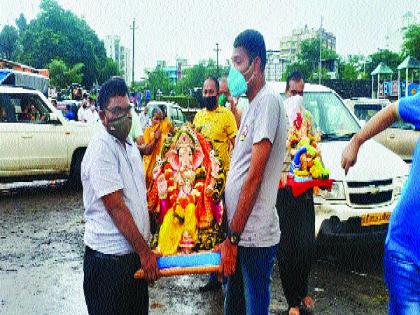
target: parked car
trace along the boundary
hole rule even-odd
[[[370,140],[363,144],[360,150],[357,163],[346,176],[341,166],[341,153],[352,137],[361,127],[358,120],[335,91],[324,86],[305,83],[304,106],[312,113],[316,127],[320,129],[322,137],[319,145],[324,163],[330,170],[330,178],[335,180],[331,191],[321,190],[314,196],[315,214],[315,231],[318,244],[329,245],[335,245],[341,242],[348,243],[365,244],[383,242],[386,234],[390,215],[398,200],[404,183],[408,175],[408,165],[397,155],[375,141]],[[281,101],[285,98],[285,82],[268,82],[271,88],[278,94]]]
[[[420,135],[420,129],[416,129],[414,125],[401,121],[397,121],[393,125],[374,137],[374,139],[400,156],[405,162],[411,162],[415,147]],[[367,121],[383,108],[389,105],[390,101],[386,99],[353,98],[344,101],[356,116],[363,123]]]
[[[164,112],[165,112],[166,116],[170,118],[176,127],[180,127],[182,125],[186,122],[186,119],[181,107],[178,104],[170,102],[158,101],[152,101],[147,104],[148,112],[148,118],[151,118],[152,114],[154,108],[158,107],[160,109]]]
[[[97,126],[66,120],[60,112],[54,108],[45,96],[37,90],[18,87],[0,85],[0,182],[29,181],[43,179],[55,179],[68,178],[73,186],[80,186],[80,166],[86,148]]]

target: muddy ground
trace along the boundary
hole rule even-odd
[[[83,251],[83,215],[82,194],[68,189],[61,182],[54,185],[46,184],[35,185],[0,185],[0,314],[87,314],[82,287],[83,273],[82,263]],[[310,290],[315,297],[317,314],[386,314],[388,297],[383,280],[380,245],[377,250],[364,250],[344,249],[337,255],[332,256],[325,251],[315,262],[310,279]],[[206,283],[207,276],[202,276],[186,276],[161,279],[150,290],[150,314],[223,314],[223,292],[200,293],[197,288]],[[277,266],[275,266],[270,309],[270,314],[284,314],[287,306],[281,287]]]

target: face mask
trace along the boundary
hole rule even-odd
[[[132,117],[126,115],[109,122],[108,121],[107,131],[113,136],[122,142],[124,142],[128,135],[130,131],[132,123]]]
[[[298,112],[302,112],[304,100],[302,96],[298,95],[287,98],[284,102],[284,105],[290,125],[292,125],[293,122],[296,118]]]
[[[238,70],[232,66],[229,73],[227,80],[229,90],[232,96],[237,97],[238,97],[247,92],[248,88],[248,82],[252,79],[253,75],[247,82],[244,75],[248,73],[252,68],[253,63],[251,63],[251,64],[244,74],[243,74]]]
[[[221,94],[220,96],[219,94],[218,103],[219,105],[224,107],[226,104],[227,100],[227,96],[225,94]]]
[[[216,108],[217,104],[217,97],[215,96],[212,96],[208,97],[203,97],[202,100],[204,107],[208,110],[212,110]]]

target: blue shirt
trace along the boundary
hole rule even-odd
[[[396,251],[401,253],[412,259],[417,266],[420,266],[420,145],[418,140],[414,153],[410,173],[403,189],[398,203],[391,216],[388,232],[385,244],[387,250]],[[420,93],[410,97],[406,97],[400,100],[398,106],[398,112],[402,120],[414,124],[416,128],[420,128]]]
[[[74,120],[75,118],[75,117],[74,113],[70,110],[68,111],[67,112],[65,116],[66,119],[70,120]]]

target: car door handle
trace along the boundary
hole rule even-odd
[[[395,134],[390,134],[389,137],[389,139],[395,139]]]
[[[25,139],[31,139],[34,137],[31,135],[23,135],[22,138]]]

